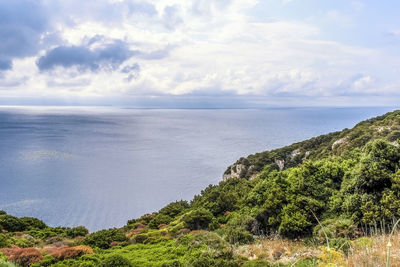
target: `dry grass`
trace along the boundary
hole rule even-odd
[[[387,244],[389,239],[389,235],[378,235],[376,236],[359,238],[351,242],[352,245],[347,256],[343,253],[335,250],[331,248],[330,253],[331,257],[329,260],[327,246],[321,246],[319,247],[308,245],[301,241],[292,241],[278,238],[272,239],[260,239],[253,244],[238,246],[235,250],[236,253],[251,260],[262,259],[274,264],[281,263],[290,266],[303,258],[318,258],[318,267],[324,266],[339,267],[343,266],[356,267],[386,267]],[[394,234],[391,240],[391,248],[390,267],[400,267],[400,232]]]
[[[363,239],[356,240],[353,242],[353,246],[350,251],[349,255],[346,260],[347,266],[356,267],[382,267],[386,266],[387,245],[389,237],[388,235],[380,235],[378,236],[374,236],[369,239],[372,242],[356,242]],[[400,233],[395,233],[391,240],[391,267],[400,267]],[[365,238],[364,238],[364,240],[369,240]]]
[[[237,247],[235,252],[240,255],[245,257],[251,260],[260,259],[266,260],[272,263],[281,263],[286,264],[294,262],[299,259],[304,258],[317,257],[321,252],[318,248],[311,246],[307,246],[301,241],[292,241],[283,239],[275,238],[271,239],[267,238],[258,241],[253,244],[242,246]]]

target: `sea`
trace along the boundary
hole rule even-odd
[[[39,218],[51,226],[71,226],[85,225],[90,231],[123,226],[130,219],[156,211],[172,201],[189,200],[210,184],[219,184],[227,167],[241,157],[258,152],[274,149],[326,133],[352,127],[358,122],[397,109],[393,107],[315,108],[223,109],[137,109],[117,107],[50,107],[2,106],[0,110],[0,209],[17,217],[27,216]]]

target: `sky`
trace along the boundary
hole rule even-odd
[[[400,1],[394,0],[258,0],[158,0],[0,0],[0,105],[107,105],[141,107],[230,108],[262,107],[312,106],[395,106],[400,100],[400,18]]]

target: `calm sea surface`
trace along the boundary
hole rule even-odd
[[[322,134],[351,127],[359,121],[391,111],[395,108],[312,108],[245,110],[158,110],[85,107],[0,107],[0,208],[15,216],[31,216],[40,218],[50,225],[74,226],[85,225],[91,230],[122,226],[129,219],[157,210],[172,201],[183,199],[189,200],[208,185],[218,183],[226,167],[242,156],[279,147]]]

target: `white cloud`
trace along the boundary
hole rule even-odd
[[[349,83],[350,78],[359,73],[374,73],[376,68],[384,65],[387,59],[378,52],[373,50],[320,39],[321,30],[318,26],[296,21],[254,22],[244,11],[255,6],[257,1],[228,0],[210,1],[180,1],[176,0],[160,1],[148,1],[146,5],[138,5],[145,2],[136,2],[129,13],[129,1],[87,1],[78,10],[76,1],[57,1],[50,5],[66,11],[63,18],[54,19],[57,31],[64,45],[86,45],[94,36],[100,38],[99,45],[117,39],[126,42],[131,50],[138,50],[148,53],[168,48],[169,55],[152,60],[146,57],[134,56],[124,61],[116,71],[101,70],[94,72],[88,71],[82,72],[74,67],[69,68],[57,67],[51,72],[39,72],[36,63],[38,57],[45,54],[44,49],[36,56],[23,59],[14,59],[14,70],[5,72],[0,81],[0,96],[40,96],[59,97],[124,96],[201,94],[212,95],[226,94],[271,96],[275,97],[295,95],[322,97],[334,96],[338,94],[371,92],[373,86],[380,86],[380,80],[367,75]],[[348,26],[353,22],[338,11],[332,10],[326,17]],[[129,80],[121,70],[136,63],[140,67],[140,74]],[[362,9],[362,4],[357,2],[351,2],[355,9]],[[58,46],[53,43],[48,49]]]

